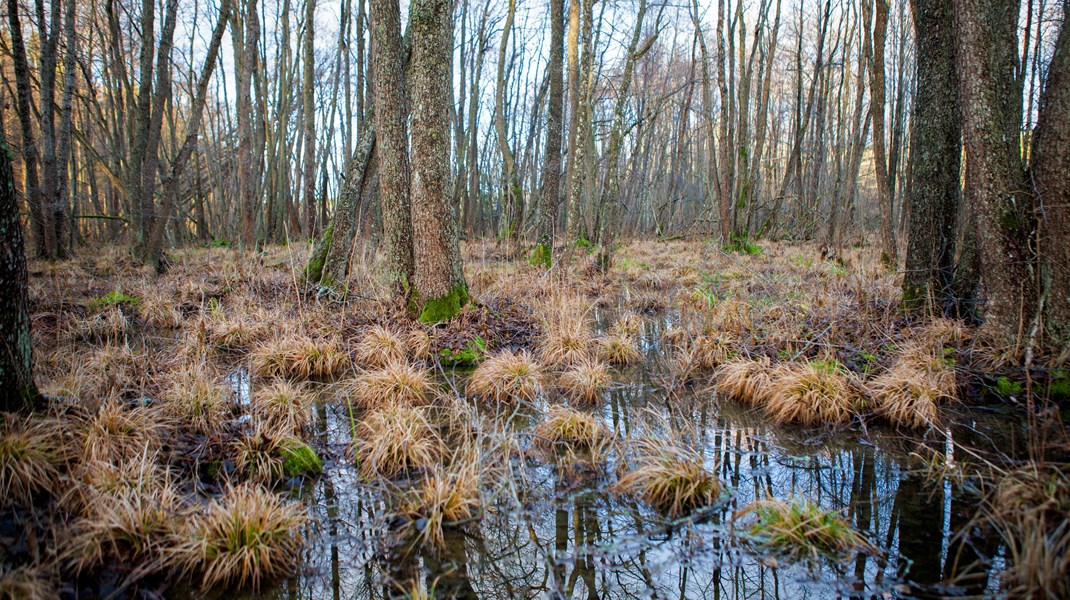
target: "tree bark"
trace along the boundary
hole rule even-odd
[[[13,69],[16,82],[16,99],[22,140],[21,151],[24,164],[25,194],[30,216],[36,256],[40,258],[47,257],[50,252],[45,231],[49,229],[42,206],[38,175],[38,158],[37,145],[33,127],[32,92],[29,74],[29,66],[18,13],[19,5],[18,0],[7,0],[7,8],[13,59]]]
[[[423,322],[440,322],[457,314],[468,302],[468,294],[462,271],[454,216],[450,200],[450,122],[452,59],[452,3],[448,0],[414,0],[409,8],[412,45],[411,93],[412,105],[412,148],[413,158],[411,175],[413,251],[415,266],[415,287],[419,320]],[[389,104],[377,104],[377,114]]]
[[[23,247],[23,236],[19,215],[18,199],[8,146],[0,128],[0,308],[0,338],[2,345],[0,352],[0,412],[17,412],[31,410],[39,397],[32,373],[32,344],[28,304],[26,259]]]
[[[383,220],[383,228],[387,243],[387,271],[397,297],[409,301],[414,273],[411,212],[409,190],[409,174],[407,108],[404,77],[405,69],[398,0],[383,0],[368,3],[372,51],[372,72],[375,110],[374,119],[378,145],[380,178],[379,183]]]
[[[315,195],[316,157],[314,51],[315,13],[315,0],[306,0],[305,28],[302,53],[303,63],[302,96],[303,105],[304,145],[303,186],[307,236],[311,239],[316,235],[316,199]]]
[[[953,0],[913,0],[911,4],[915,26],[917,61],[925,67],[918,69],[913,114],[910,206],[906,261],[903,285],[903,304],[909,310],[923,309],[931,302],[946,306],[953,298],[953,286],[956,221],[960,197],[961,130],[959,117],[958,84],[955,69],[955,43],[952,9]]]
[[[897,251],[894,226],[893,199],[888,190],[888,166],[885,140],[885,52],[888,18],[888,0],[862,0],[866,23],[866,27],[872,27],[872,54],[870,58],[871,106],[870,113],[872,121],[872,145],[878,203],[880,214],[882,260],[893,270],[897,264]]]
[[[1040,102],[1040,108],[1033,140],[1032,176],[1040,215],[1039,240],[1040,262],[1046,295],[1044,320],[1049,336],[1046,344],[1053,349],[1066,349],[1070,343],[1070,29],[1066,24],[1067,15],[1065,10]]]
[[[967,165],[966,194],[976,213],[978,240],[984,295],[983,316],[987,329],[1018,346],[1035,314],[1037,294],[1029,249],[1029,240],[1033,233],[1032,198],[1026,193],[1020,155],[1020,100],[1014,99],[1018,6],[1017,0],[956,0],[959,77],[964,146]]]
[[[552,263],[553,244],[557,213],[560,202],[561,192],[563,103],[563,53],[564,31],[564,0],[549,0],[549,17],[551,24],[551,38],[548,63],[549,91],[547,112],[545,152],[542,173],[542,191],[540,197],[541,203],[537,245],[532,260],[549,268]]]

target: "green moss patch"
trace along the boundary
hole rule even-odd
[[[285,445],[281,453],[283,460],[283,467],[287,477],[312,476],[322,473],[324,465],[314,449],[299,440],[294,439],[291,443]]]
[[[1017,381],[1014,381],[1005,376],[1004,376],[997,379],[995,386],[996,391],[1002,396],[1009,397],[1022,393],[1023,387],[1021,383]]]
[[[469,297],[466,286],[462,283],[457,285],[446,295],[438,298],[429,298],[423,301],[419,321],[423,323],[437,323],[453,317],[468,303]]]
[[[486,353],[487,345],[485,340],[481,336],[477,336],[469,341],[465,347],[460,349],[446,348],[441,349],[438,353],[439,360],[445,366],[476,366],[482,361]]]
[[[136,306],[141,303],[139,298],[128,295],[117,289],[93,300],[90,304],[90,308],[97,310],[108,307],[124,304],[132,306]]]
[[[534,266],[540,266],[549,269],[552,265],[552,252],[548,245],[544,243],[538,243],[534,248],[529,258],[529,263]]]

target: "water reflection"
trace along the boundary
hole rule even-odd
[[[395,598],[415,592],[461,598],[794,598],[973,595],[993,594],[992,557],[1000,551],[994,541],[959,535],[976,509],[957,489],[921,474],[912,452],[922,443],[950,452],[954,445],[943,446],[945,435],[983,437],[989,444],[1013,445],[1017,430],[983,415],[967,415],[950,433],[930,432],[928,441],[908,439],[892,431],[846,429],[833,434],[772,427],[758,414],[704,392],[669,398],[654,382],[664,362],[663,332],[675,322],[670,318],[645,322],[641,338],[647,364],[623,374],[598,410],[609,428],[621,437],[634,435],[660,423],[695,443],[730,492],[697,522],[670,522],[641,503],[610,493],[611,477],[566,478],[547,465],[520,463],[526,481],[522,504],[500,494],[478,522],[447,532],[445,547],[439,551],[404,542],[377,489],[362,483],[343,451],[351,441],[347,407],[338,401],[319,408],[316,421],[320,444],[335,450],[323,477],[303,492],[314,518],[305,534],[309,544],[302,575],[271,590],[274,598]],[[751,502],[769,497],[802,498],[843,513],[884,552],[806,566],[778,561],[748,547],[733,526],[733,517]],[[514,419],[516,428],[531,427],[528,419]]]

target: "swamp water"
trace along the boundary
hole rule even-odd
[[[310,514],[300,574],[260,592],[269,598],[390,598],[424,593],[434,597],[489,598],[775,598],[996,596],[1003,552],[995,539],[981,537],[968,523],[976,511],[975,499],[943,479],[923,472],[924,463],[916,453],[923,444],[953,463],[962,447],[996,449],[1013,455],[1026,447],[1024,427],[1001,411],[959,408],[941,413],[946,426],[923,439],[882,427],[862,431],[857,425],[833,431],[773,426],[761,414],[697,388],[667,399],[668,366],[664,335],[677,321],[667,314],[644,321],[640,337],[642,363],[615,373],[614,382],[595,412],[618,438],[627,438],[654,421],[686,432],[686,439],[701,450],[707,467],[717,474],[724,489],[717,504],[686,519],[669,520],[638,500],[611,491],[617,479],[613,453],[603,473],[561,474],[548,460],[512,459],[515,484],[485,491],[483,512],[474,521],[447,530],[443,550],[413,542],[412,526],[393,517],[378,485],[363,482],[353,461],[350,412],[345,399],[329,400],[317,409],[315,445],[324,453],[325,473],[299,490]],[[804,500],[841,513],[881,551],[806,563],[782,559],[747,539],[748,518],[733,523],[733,516],[753,501],[768,498]],[[525,444],[546,403],[523,414],[513,413],[510,425]],[[248,379],[232,379],[238,392],[248,394]],[[460,390],[465,375],[450,373],[450,380]]]

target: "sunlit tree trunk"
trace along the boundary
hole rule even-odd
[[[411,176],[413,248],[415,267],[415,287],[419,320],[425,322],[438,322],[452,317],[468,303],[468,294],[462,270],[450,193],[450,117],[453,38],[452,33],[452,3],[448,0],[413,0],[410,9],[410,20],[412,47],[411,70],[412,128],[412,171]],[[377,113],[382,111],[384,104],[377,104]]]
[[[547,267],[551,266],[556,218],[561,195],[563,105],[563,55],[564,33],[564,0],[549,0],[549,16],[551,29],[548,71],[549,81],[549,90],[546,125],[546,138],[542,172],[542,184],[539,228],[537,245],[532,259]]]
[[[865,16],[865,26],[872,29],[872,52],[869,69],[871,94],[872,144],[875,178],[880,217],[882,259],[890,267],[894,269],[897,263],[897,252],[894,227],[893,198],[889,192],[888,164],[885,142],[885,52],[888,18],[888,7],[887,0],[862,0],[863,12]]]
[[[316,198],[315,194],[316,160],[315,100],[314,55],[315,13],[315,0],[306,0],[305,25],[302,54],[303,64],[302,92],[304,137],[303,188],[307,235],[310,239],[315,235],[316,225]]]

